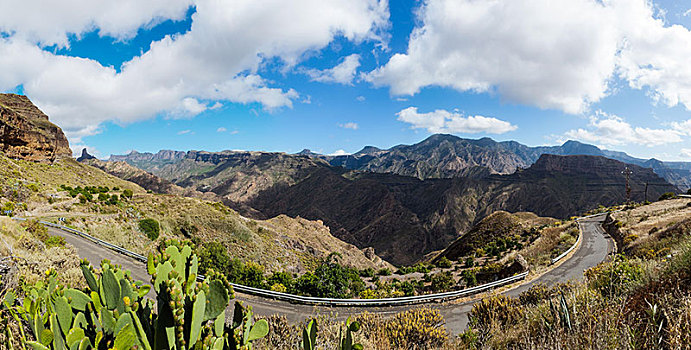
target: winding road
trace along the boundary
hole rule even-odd
[[[502,292],[515,297],[537,283],[544,283],[548,285],[583,278],[583,272],[603,261],[613,249],[612,241],[606,236],[601,224],[605,219],[605,214],[580,220],[583,241],[578,248],[557,267],[534,279]],[[245,294],[235,291],[236,300],[240,300],[253,307],[255,313],[261,315],[279,314],[285,316],[290,323],[297,323],[317,313],[328,314],[336,314],[340,318],[365,311],[388,316],[420,305],[408,305],[381,307],[331,307],[294,304],[284,301],[263,298]],[[119,264],[125,269],[130,270],[133,278],[146,282],[150,280],[145,264],[73,234],[56,228],[48,227],[49,234],[64,237],[66,242],[76,247],[80,257],[88,260],[96,265],[101,259],[108,259],[114,263]],[[476,299],[464,302],[452,301],[440,303],[432,303],[425,305],[438,310],[445,318],[447,329],[453,334],[459,333],[466,329],[468,321],[468,315]]]

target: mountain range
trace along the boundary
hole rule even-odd
[[[350,156],[325,156],[306,151],[296,154],[232,151],[214,152],[192,151],[162,151],[155,154],[134,152],[124,156],[111,156],[111,161],[124,161],[190,190],[214,194],[229,206],[249,217],[265,219],[281,214],[323,221],[335,236],[362,249],[371,247],[383,258],[398,265],[414,263],[430,252],[444,248],[484,217],[497,210],[517,211],[531,211],[541,216],[563,218],[579,214],[600,205],[609,205],[626,201],[624,168],[631,169],[632,200],[657,199],[662,193],[679,190],[657,175],[652,169],[607,158],[599,148],[572,141],[556,147],[528,147],[515,142],[496,142],[490,139],[468,140],[449,135],[434,135],[420,143],[409,146],[397,146],[384,151],[370,146]]]

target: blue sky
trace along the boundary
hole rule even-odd
[[[498,140],[515,140],[528,145],[558,144],[571,138],[640,157],[691,161],[691,30],[691,2],[630,0],[515,0],[510,2],[457,0],[398,1],[366,0],[236,1],[180,0],[142,2],[127,0],[112,4],[85,1],[63,6],[39,0],[0,3],[0,91],[25,93],[65,130],[74,148],[87,147],[100,157],[131,151],[237,149],[294,152],[307,148],[326,154],[355,152],[367,145],[382,147],[414,143],[438,131],[472,139],[488,136]],[[37,14],[36,5],[46,9]]]

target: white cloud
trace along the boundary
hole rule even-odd
[[[190,0],[121,0],[117,1],[97,0],[76,0],[62,1],[40,0],[5,0],[0,3],[0,32],[12,33],[19,38],[45,45],[57,45],[61,47],[69,46],[68,35],[73,34],[79,37],[83,34],[98,29],[99,36],[109,36],[118,39],[127,39],[133,37],[140,27],[150,27],[167,19],[178,20],[184,19],[187,10],[194,2]]]
[[[351,84],[356,75],[357,70],[360,65],[360,56],[357,54],[351,54],[343,59],[341,63],[330,69],[322,70],[311,69],[306,71],[306,74],[314,81],[330,83]]]
[[[581,128],[568,131],[564,134],[566,138],[604,145],[628,145],[635,144],[644,145],[649,147],[675,143],[683,141],[678,131],[673,129],[654,129],[632,126],[619,116],[611,115],[601,111],[597,111],[594,115],[590,117],[590,121],[586,129]]]
[[[328,155],[332,156],[338,156],[347,155],[351,154],[342,149],[340,149],[331,154]]]
[[[220,133],[225,132],[228,130],[224,127],[219,127],[216,131]]]
[[[356,99],[359,102],[363,102],[367,99],[364,96],[360,95],[361,96],[357,96]]]
[[[674,122],[671,124],[673,129],[678,132],[685,135],[691,136],[691,119],[688,119],[688,120],[680,122]]]
[[[680,150],[680,156],[686,158],[691,159],[691,149],[686,149],[684,148]]]
[[[286,2],[277,0],[258,2],[250,0],[229,1],[197,0],[190,30],[184,34],[168,36],[151,44],[149,50],[123,64],[119,71],[90,59],[58,55],[41,49],[36,43],[61,43],[65,34],[80,34],[95,30],[104,35],[126,37],[138,29],[165,18],[179,19],[187,9],[185,1],[168,6],[168,1],[154,0],[161,8],[144,11],[136,7],[141,2],[126,1],[126,13],[135,12],[129,24],[119,16],[100,15],[104,7],[94,0],[96,11],[78,1],[56,4],[51,1],[31,0],[29,4],[40,18],[16,19],[7,22],[1,16],[0,56],[0,90],[11,90],[21,84],[28,96],[74,139],[97,132],[100,124],[106,120],[124,124],[160,115],[191,116],[217,106],[214,102],[258,103],[268,110],[290,106],[301,96],[294,89],[273,87],[258,72],[263,63],[271,60],[292,68],[306,53],[326,46],[338,35],[355,42],[379,39],[379,33],[388,21],[387,1],[383,0],[303,0]],[[79,18],[66,17],[64,23],[55,19],[62,11],[82,12]],[[12,10],[20,1],[10,1],[9,14],[23,14]],[[57,6],[64,7],[59,11],[47,11]],[[0,11],[5,17],[8,11]]]
[[[477,116],[465,116],[462,114],[439,109],[428,113],[419,113],[417,107],[409,107],[397,113],[397,120],[411,124],[411,129],[425,129],[431,133],[482,133],[501,134],[518,129],[508,122],[491,117]]]
[[[683,16],[688,17],[686,16],[691,16],[691,9],[688,10],[683,13]]]
[[[184,135],[189,134],[193,134],[195,133],[191,131],[193,130],[185,129],[187,130],[184,130],[177,132],[177,135]]]
[[[683,104],[691,110],[691,66],[687,63],[691,54],[691,31],[681,26],[668,26],[656,16],[652,2],[645,0],[515,0],[509,1],[427,0],[417,14],[422,25],[415,28],[409,40],[407,53],[393,55],[385,65],[367,74],[365,78],[377,86],[389,86],[393,95],[414,95],[426,86],[441,86],[463,91],[498,93],[502,98],[515,102],[546,108],[560,109],[568,113],[583,113],[591,105],[611,93],[610,81],[618,75],[635,88],[650,88],[657,99],[669,105]]]
[[[359,127],[359,125],[357,123],[353,122],[349,122],[342,124],[338,124],[339,127],[347,129],[357,130]]]

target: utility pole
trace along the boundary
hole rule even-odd
[[[626,181],[626,197],[627,203],[630,203],[631,199],[630,174],[631,176],[632,172],[627,166],[621,173],[625,175]]]

